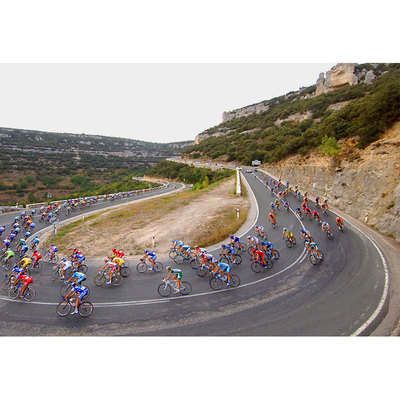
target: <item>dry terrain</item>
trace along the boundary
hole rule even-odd
[[[63,227],[59,230],[58,245],[62,253],[69,253],[72,248],[76,247],[82,250],[85,255],[98,257],[108,255],[114,246],[123,249],[127,255],[134,255],[141,254],[145,248],[152,248],[152,237],[155,237],[156,246],[155,250],[160,257],[168,254],[172,239],[180,239],[192,246],[197,245],[208,245],[224,240],[229,234],[238,230],[245,220],[249,203],[247,196],[238,197],[233,194],[235,183],[235,178],[230,178],[215,186],[211,185],[207,189],[199,191],[188,191],[121,207],[116,210],[107,211],[88,218],[84,221],[78,221]],[[235,208],[240,208],[240,220],[236,216]]]

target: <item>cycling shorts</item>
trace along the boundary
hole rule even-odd
[[[74,290],[79,293],[78,299],[79,298],[81,301],[87,294],[88,296],[88,290],[85,286],[84,289]]]
[[[225,265],[227,266],[219,266],[222,270],[223,271],[225,272],[230,273],[231,269],[231,266],[229,265]]]

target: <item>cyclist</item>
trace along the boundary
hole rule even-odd
[[[24,238],[28,239],[31,234],[31,233],[29,230],[25,232],[24,237]]]
[[[200,265],[210,264],[211,266],[215,266],[216,262],[217,264],[218,262],[211,254],[207,253],[201,255],[201,260],[202,258]]]
[[[57,251],[58,253],[58,247],[57,247],[53,244],[52,243],[48,251],[49,255],[49,261],[51,261],[54,256]]]
[[[271,223],[276,225],[276,218],[274,214],[273,213],[269,213],[268,217],[268,221],[271,221]]]
[[[77,285],[79,286],[82,282],[86,280],[86,276],[84,273],[76,271],[73,274],[65,283],[67,284],[71,282],[75,285]]]
[[[323,202],[321,205],[321,210],[322,208],[323,212],[326,212],[328,210],[327,203]]]
[[[177,283],[177,287],[175,289],[175,293],[178,293],[180,290],[180,283],[183,276],[183,274],[181,270],[179,269],[173,269],[169,266],[168,265],[166,269],[169,274],[167,278],[165,280],[167,281],[172,277],[170,276],[175,275],[171,278]]]
[[[323,221],[321,227],[322,230],[325,231],[329,231],[330,234],[332,234],[332,233],[329,223],[325,221]]]
[[[5,230],[5,226],[0,226],[0,237]]]
[[[280,201],[279,199],[276,199],[275,202],[276,209],[279,211]]]
[[[231,267],[230,265],[222,262],[219,262],[216,266],[213,271],[214,274],[218,274],[219,273],[222,275],[226,274],[227,278],[227,285],[230,286],[231,284],[231,274],[230,276]]]
[[[2,243],[2,249],[4,246],[4,249],[8,249],[11,243],[10,239],[8,238],[10,237],[8,237],[4,239]]]
[[[42,255],[37,251],[35,249],[31,257],[31,258],[33,261],[32,266],[32,270],[37,265],[39,261],[42,257]]]
[[[307,243],[306,244],[307,252],[310,252],[315,251],[321,259],[322,256],[316,243],[314,242],[309,242]]]
[[[105,260],[105,265],[101,268],[100,268],[99,272],[106,270],[106,271],[109,275],[109,279],[106,283],[107,285],[111,284],[113,273],[118,269],[118,265],[114,262],[108,259]]]
[[[31,248],[33,250],[35,250],[38,246],[40,242],[39,238],[37,237],[38,236],[34,237]]]
[[[179,240],[172,240],[173,245],[173,249],[176,250],[180,247],[184,245],[183,241]]]
[[[313,219],[319,223],[321,223],[321,218],[319,212],[315,210],[314,212],[313,210],[312,216],[313,214]]]
[[[22,247],[22,245],[23,247],[26,243],[25,239],[21,238],[18,243],[16,249],[18,252]]]
[[[80,266],[81,267],[82,262],[85,260],[85,256],[80,252],[81,253],[76,252],[72,260],[74,262],[77,264],[77,270]]]
[[[201,246],[195,246],[194,248],[195,250],[192,256],[194,258],[198,256],[202,256],[200,255],[207,253],[207,250],[204,248],[199,247]]]
[[[54,268],[55,271],[57,268],[62,266],[62,268],[60,268],[60,275],[64,280],[65,272],[68,268],[70,268],[72,269],[72,265],[71,261],[70,261],[65,258],[63,258]]]
[[[253,246],[257,248],[258,249],[260,249],[259,245],[259,241],[258,238],[253,236],[254,237],[248,236],[247,238],[248,240],[247,245]]]
[[[222,250],[221,255],[226,254],[227,256],[230,255],[232,257],[232,261],[235,262],[235,249],[231,246],[223,244],[222,245]]]
[[[315,199],[316,206],[319,206],[319,197],[318,195]]]
[[[270,211],[273,212],[274,212],[275,208],[275,204],[276,203],[272,202],[270,204]]]
[[[183,245],[182,248],[182,253],[183,253],[182,255],[187,258],[190,259],[191,255],[191,249],[189,245]]]
[[[117,265],[118,271],[119,275],[121,271],[121,268],[125,262],[121,257],[115,257],[111,260]]]
[[[80,303],[87,294],[88,296],[88,291],[87,287],[78,285],[73,285],[72,289],[71,290],[64,299],[68,299],[68,298],[73,296],[73,295],[77,294],[75,306],[75,310],[70,314],[74,314],[78,313],[78,308]]]
[[[13,240],[16,236],[16,234],[14,233],[10,233],[9,238],[10,242],[14,241]]]
[[[142,261],[143,261],[147,259],[148,257],[151,264],[151,268],[153,268],[155,263],[155,261],[157,257],[156,253],[152,251],[150,251],[146,249],[145,252],[144,256],[139,260]]]
[[[25,270],[27,266],[32,264],[32,261],[30,257],[25,256],[15,265],[17,266],[21,265],[21,267]]]
[[[111,257],[112,259],[116,257],[121,258],[125,255],[123,251],[119,250],[117,250],[114,248],[113,250],[112,248],[113,256]]]
[[[5,265],[9,260],[11,260],[14,255],[15,255],[13,251],[11,249],[7,249],[1,256],[3,259]]]
[[[25,274],[21,274],[23,275],[20,275],[19,281],[23,281],[24,284],[23,285],[21,291],[21,297],[23,297],[24,293],[30,284],[33,283],[33,278],[30,276]],[[15,285],[15,282],[14,283]]]
[[[260,234],[264,239],[265,236],[265,230],[263,226],[255,226],[255,230],[256,234]]]
[[[294,236],[292,232],[293,231],[288,230],[287,228],[283,228],[282,236],[282,240],[286,240],[287,239],[291,241],[295,246],[296,242],[296,241]]]
[[[288,212],[289,210],[290,205],[288,201],[285,201],[284,206],[286,210],[287,208]]]
[[[26,253],[29,249],[27,245],[23,245],[20,249],[19,252],[20,258],[23,258],[24,257]]]
[[[266,265],[265,254],[264,252],[260,250],[252,249],[252,261],[258,262],[263,264],[264,266]],[[260,259],[261,257],[261,261]]]
[[[308,206],[308,204],[304,210],[305,214],[305,215],[309,215],[311,218],[312,212],[311,214],[311,210]]]
[[[296,210],[296,214],[300,217],[302,218],[302,212],[299,206],[298,208],[297,206]]]
[[[336,224],[337,224],[339,228],[343,228],[343,220],[342,218],[338,216],[336,219]]]

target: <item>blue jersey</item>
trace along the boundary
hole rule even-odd
[[[230,272],[231,268],[230,265],[220,262],[219,261],[218,265],[222,270],[226,272]]]
[[[234,236],[230,239],[233,240],[235,242],[240,242],[240,238],[236,236]]]

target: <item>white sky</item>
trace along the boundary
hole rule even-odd
[[[227,111],[281,95],[300,87],[314,84],[320,72],[329,70],[334,64],[297,64],[293,63],[277,64],[180,64],[0,64],[0,126],[7,127],[59,132],[96,134],[159,142],[191,140],[200,132],[221,122],[223,111]]]

